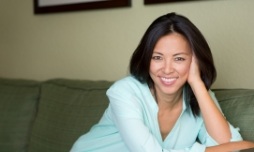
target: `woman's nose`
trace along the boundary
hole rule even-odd
[[[174,70],[173,65],[171,61],[165,61],[164,67],[163,70],[165,74],[171,74],[169,73],[173,72],[173,68]]]

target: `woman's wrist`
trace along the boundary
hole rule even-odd
[[[206,88],[204,83],[201,79],[197,79],[194,81],[188,82],[194,93],[196,93],[197,90],[199,90],[203,88],[206,90]]]

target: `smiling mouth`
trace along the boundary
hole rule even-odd
[[[162,82],[168,85],[173,84],[177,79],[177,77],[170,78],[162,77],[161,78]]]

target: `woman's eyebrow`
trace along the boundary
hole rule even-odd
[[[158,52],[153,52],[153,54],[155,54],[164,55],[162,53]]]
[[[181,52],[179,53],[177,53],[172,56],[185,55],[191,55],[191,53]]]

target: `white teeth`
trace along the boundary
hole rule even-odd
[[[169,83],[177,79],[175,78],[168,78],[162,77],[162,79],[161,77],[162,81]]]

